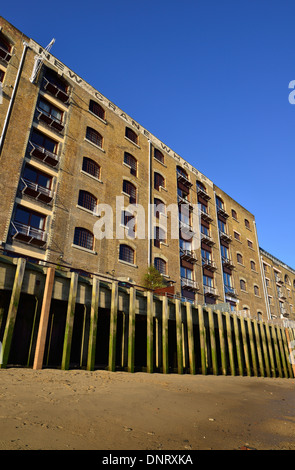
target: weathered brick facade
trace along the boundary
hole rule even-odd
[[[0,65],[4,103],[0,106],[1,160],[0,240],[4,253],[46,261],[140,285],[149,264],[159,266],[166,282],[173,285],[175,294],[201,304],[206,303],[230,304],[234,310],[249,310],[252,315],[267,318],[269,312],[255,224],[255,217],[188,163],[49,53],[42,56],[43,62],[36,76],[32,77],[35,57],[42,52],[42,48],[0,17],[1,32]],[[131,200],[144,209],[144,220],[135,217],[137,234],[144,232],[144,236],[130,239],[123,236],[116,237],[116,229],[125,230],[122,223],[122,200],[126,210]],[[172,229],[179,225],[178,214],[168,209],[190,202],[190,215],[182,219],[181,226],[188,229],[192,222],[193,214],[200,216],[192,242],[171,237]],[[109,204],[113,214],[113,237],[97,239],[95,230],[105,219],[100,204]],[[149,241],[148,232],[154,230],[149,220],[156,222],[167,234],[161,239]],[[147,206],[157,199],[166,206],[165,213],[157,217]],[[290,291],[294,297],[294,273],[292,273]],[[123,198],[118,207],[115,200],[119,197]],[[295,314],[289,309],[290,318]]]

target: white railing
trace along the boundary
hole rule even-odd
[[[59,159],[58,155],[52,152],[51,152],[45,148],[40,146],[39,145],[34,143],[30,141],[29,143],[33,148],[31,152],[32,153],[36,148],[36,150],[44,155],[44,158],[49,157],[57,161],[58,163]]]
[[[11,223],[16,231],[15,237],[18,233],[19,234],[32,238],[38,239],[38,240],[46,242],[47,238],[47,234],[44,230],[38,229],[15,221]]]
[[[183,287],[187,287],[192,288],[197,290],[198,289],[198,285],[197,281],[190,279],[182,277],[181,280],[181,286]]]
[[[215,296],[219,295],[217,293],[217,289],[214,287],[205,285],[203,286],[204,288],[204,294],[210,294]]]
[[[52,198],[53,191],[46,188],[36,183],[34,183],[24,178],[21,178],[22,181],[25,186],[23,189],[24,190],[27,188],[31,189],[36,192],[40,193],[49,197],[50,198]]]

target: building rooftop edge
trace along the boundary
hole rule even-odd
[[[285,263],[268,252],[261,247],[259,247],[260,252],[263,254],[264,254],[274,261],[278,263],[283,267],[289,270],[294,274],[295,274],[295,269],[289,266]]]

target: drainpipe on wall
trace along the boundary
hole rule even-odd
[[[27,49],[29,45],[24,40],[23,45],[24,47],[17,74],[14,85],[13,90],[8,108],[3,127],[0,139],[0,155],[1,155],[7,130],[15,98],[17,91],[22,70],[24,62]]]
[[[267,290],[265,280],[264,270],[262,264],[262,263],[259,246],[258,239],[256,224],[255,220],[254,219],[254,224],[255,232],[256,242],[258,249],[258,254],[260,267],[261,275],[262,279],[263,289],[265,300],[267,315],[267,316],[270,321],[271,317],[270,306],[268,301]]]

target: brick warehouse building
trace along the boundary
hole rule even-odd
[[[294,320],[295,292],[295,271],[259,248],[254,216],[202,174],[52,55],[1,17],[0,22],[0,80],[2,84],[2,103],[0,107],[1,159],[0,241],[3,254],[59,264],[83,271],[108,275],[127,283],[141,285],[143,276],[149,265],[155,265],[174,294],[201,304],[229,304],[233,310],[246,310],[258,318],[285,317]],[[100,219],[97,204],[109,204],[122,230],[133,217],[138,230],[137,217],[124,210],[130,204],[137,204],[143,207],[146,215],[142,228],[145,234],[154,233],[156,238],[127,236],[97,239],[93,228]],[[170,238],[171,229],[175,221],[167,207],[182,204],[190,207],[187,214],[181,214],[177,223],[185,231],[190,229],[193,209],[198,204],[200,211],[197,238],[201,241],[196,247],[188,237]],[[277,279],[273,276],[273,295],[270,291],[265,266],[271,271],[271,277],[280,269],[284,275],[281,279],[281,289],[275,287]],[[115,199],[119,196],[124,199],[124,207],[117,208]],[[149,210],[149,204],[161,204],[155,212]],[[271,296],[276,309],[268,302]],[[280,295],[286,287],[287,297]]]

